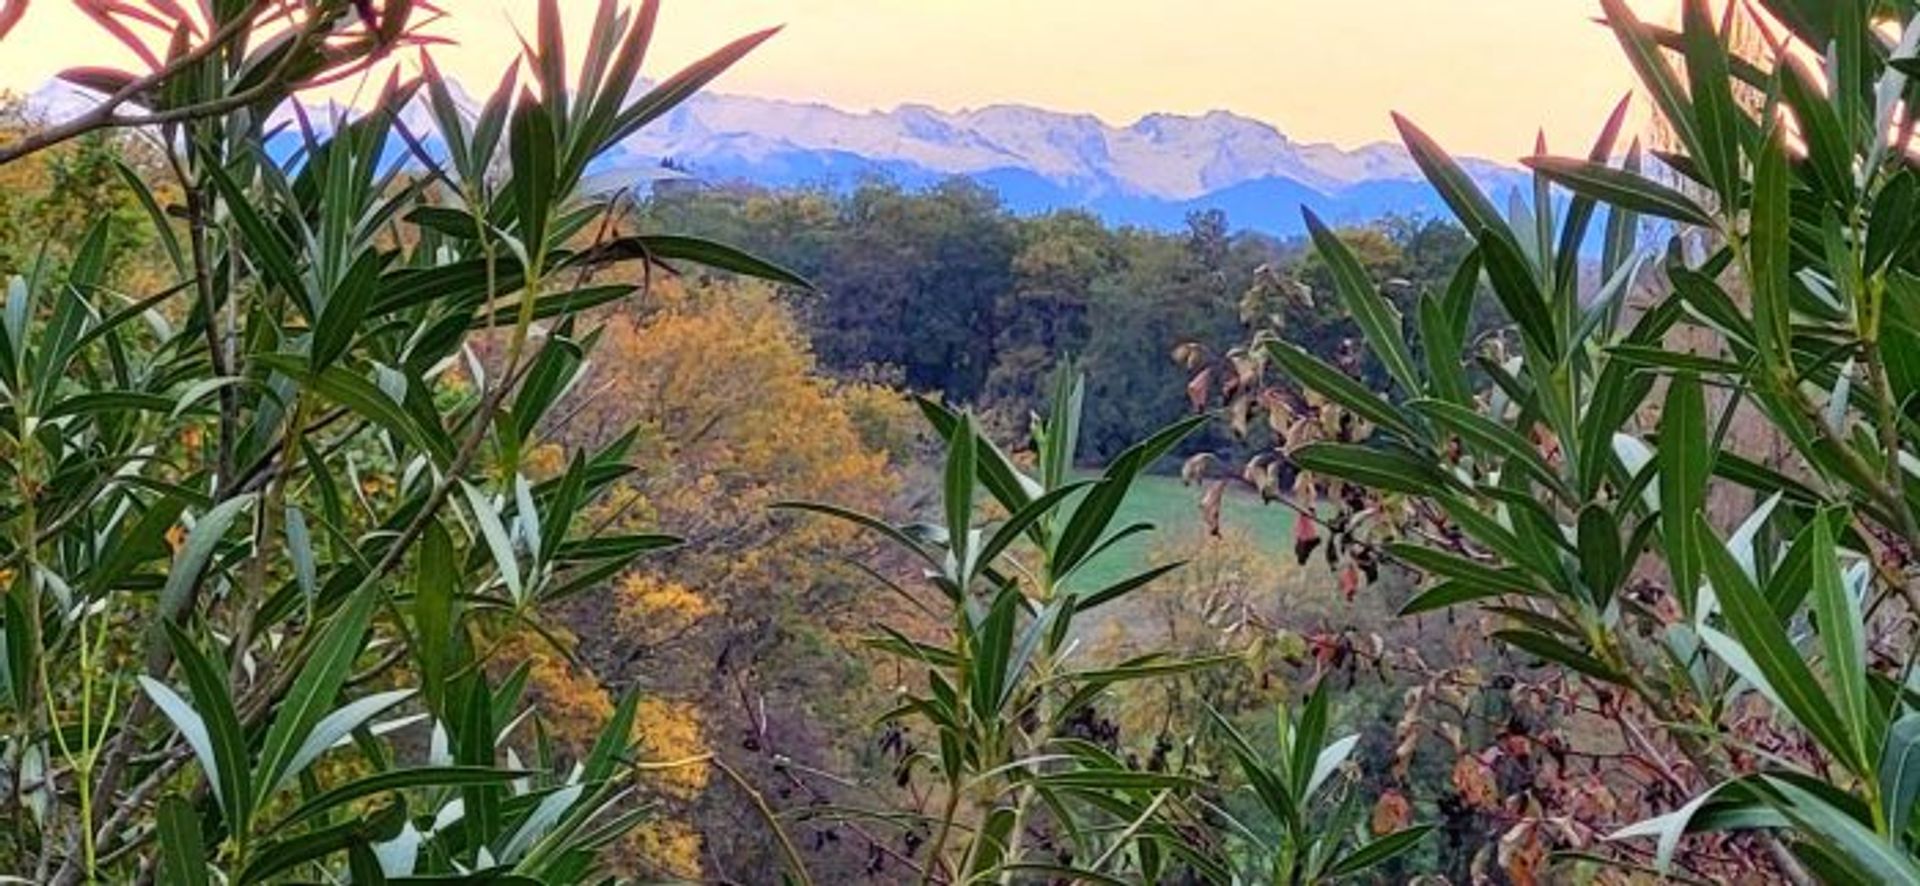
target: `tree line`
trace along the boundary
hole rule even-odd
[[[1332,360],[1344,352],[1363,373],[1376,378],[1380,370],[1357,344],[1358,331],[1332,294],[1330,274],[1305,242],[1234,229],[1221,211],[1196,212],[1177,233],[1111,225],[1084,211],[1062,210],[1035,216],[1015,215],[990,189],[960,177],[920,190],[877,178],[841,192],[827,188],[771,190],[740,183],[667,183],[640,205],[643,222],[731,243],[793,269],[817,287],[791,301],[822,367],[840,376],[871,379],[980,409],[1016,429],[1044,407],[1051,374],[1064,361],[1072,361],[1088,375],[1088,404],[1079,458],[1102,464],[1160,426],[1192,410],[1182,345],[1222,354],[1243,339],[1248,324],[1277,317],[1291,339]],[[1441,285],[1472,243],[1451,221],[1422,217],[1389,217],[1341,232],[1373,278],[1407,299]],[[1207,428],[1187,447],[1234,446],[1230,436]]]

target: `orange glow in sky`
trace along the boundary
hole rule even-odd
[[[1404,111],[1454,151],[1508,161],[1531,151],[1535,129],[1544,128],[1557,152],[1579,151],[1632,81],[1616,42],[1598,23],[1596,0],[864,0],[664,0],[648,74],[657,78],[739,34],[776,23],[787,29],[719,82],[721,91],[827,103],[859,111],[916,101],[950,109],[1013,101],[1127,123],[1148,112],[1196,113],[1221,108],[1267,121],[1296,139],[1351,145],[1393,137],[1388,111]],[[124,54],[64,0],[39,0],[0,50],[0,87],[30,92],[63,67],[127,63]],[[532,32],[534,0],[440,0],[453,17],[435,29],[458,44],[433,50],[439,66],[477,93],[493,83],[518,46],[514,27]],[[597,4],[594,0],[561,0],[577,43],[583,43]],[[1665,20],[1676,0],[1635,0],[1644,17]]]

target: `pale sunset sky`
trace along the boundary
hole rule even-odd
[[[1196,113],[1218,108],[1265,120],[1298,140],[1354,145],[1393,137],[1388,111],[1407,113],[1454,151],[1507,161],[1531,151],[1534,130],[1544,127],[1555,150],[1572,153],[1588,141],[1613,103],[1631,88],[1631,75],[1612,36],[1597,23],[1598,0],[799,0],[664,0],[647,75],[658,78],[738,34],[780,23],[786,30],[718,82],[719,90],[867,110],[913,101],[950,109],[1009,101],[1092,115],[1123,125],[1148,112]],[[65,0],[37,0],[0,52],[0,87],[31,92],[61,68],[85,64],[126,64],[124,56]],[[534,0],[440,0],[452,16],[434,30],[458,43],[433,50],[440,66],[477,92],[492,84],[517,47],[514,26],[532,31]],[[562,0],[578,44],[592,21],[595,0]],[[1666,20],[1677,0],[1634,0],[1643,17]]]

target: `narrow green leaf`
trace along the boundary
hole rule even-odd
[[[1037,523],[1054,512],[1065,499],[1092,485],[1094,481],[1078,481],[1055,488],[1014,512],[994,531],[978,554],[977,561],[982,567],[987,567],[1018,539]]]
[[[779,31],[779,28],[768,28],[737,39],[676,73],[655,87],[630,106],[621,111],[612,130],[607,137],[607,144],[621,141],[647,124],[680,104]]]
[[[1368,344],[1403,390],[1409,393],[1420,391],[1423,387],[1406,344],[1406,334],[1400,314],[1382,294],[1338,235],[1327,227],[1312,210],[1302,207],[1303,218],[1317,250],[1331,272],[1338,295],[1359,326]]]
[[[1621,209],[1704,227],[1713,227],[1713,217],[1684,193],[1645,177],[1590,160],[1558,157],[1528,157],[1521,162],[1578,194]]]
[[[1914,227],[1920,216],[1916,211],[1920,206],[1920,187],[1916,187],[1916,177],[1911,171],[1904,171],[1888,180],[1873,201],[1863,260],[1863,272],[1868,275],[1878,272],[1889,263],[1903,261],[1915,248]]]
[[[681,235],[637,235],[607,242],[579,254],[570,264],[596,264],[608,261],[645,260],[651,262],[688,261],[723,271],[809,290],[815,288],[805,278],[786,268],[731,246],[711,240]]]
[[[500,576],[514,600],[519,602],[524,596],[524,586],[519,563],[512,544],[498,512],[487,494],[463,479],[459,482],[480,533],[480,540],[484,542],[492,556]]]
[[[1350,758],[1358,745],[1361,736],[1354,734],[1336,740],[1322,748],[1310,770],[1303,797],[1311,799],[1340,766]]]
[[[427,453],[440,465],[451,464],[455,448],[443,428],[425,426],[376,384],[343,366],[332,366],[318,372],[309,372],[303,362],[284,354],[257,354],[253,359],[292,378],[328,399],[347,408],[391,432],[401,439]]]
[[[1240,657],[1232,654],[1168,660],[1164,654],[1152,654],[1111,667],[1068,672],[1058,675],[1056,679],[1062,683],[1097,683],[1106,684],[1177,675],[1209,669],[1234,662]]]
[[[1448,402],[1464,405],[1472,401],[1461,352],[1462,346],[1446,316],[1444,302],[1431,296],[1423,296],[1418,304],[1417,312],[1424,358],[1434,394]]]
[[[1289,459],[1301,469],[1355,483],[1365,487],[1420,496],[1433,495],[1446,488],[1454,481],[1432,462],[1398,449],[1376,448],[1358,444],[1315,442],[1301,447],[1290,454]]]
[[[1839,760],[1858,773],[1871,763],[1861,760],[1839,714],[1787,634],[1785,626],[1718,540],[1702,513],[1693,514],[1696,547],[1704,554],[1704,568],[1738,648],[1724,651],[1709,628],[1701,631],[1709,646],[1738,670],[1750,662],[1753,674],[1741,674],[1776,699],[1779,705]]]
[[[963,582],[972,577],[973,564],[969,550],[975,489],[976,463],[975,449],[978,433],[971,415],[963,413],[952,434],[948,437],[943,499],[948,541],[958,573]]]
[[[160,620],[169,623],[180,615],[213,555],[215,549],[237,517],[254,499],[253,494],[235,496],[217,505],[198,519],[174,560],[161,594],[158,611]]]
[[[418,788],[458,788],[467,784],[506,784],[517,778],[525,778],[529,774],[515,769],[491,769],[487,767],[458,767],[408,767],[404,769],[392,769],[346,782],[303,801],[275,825],[275,830],[298,824],[316,815],[344,807],[353,801],[396,790],[414,790]]]
[[[1290,756],[1287,761],[1287,772],[1290,792],[1297,801],[1303,804],[1310,799],[1309,780],[1316,758],[1320,755],[1325,739],[1329,716],[1326,682],[1324,678],[1316,683],[1302,708],[1295,727],[1290,731],[1292,746]]]
[[[1070,362],[1063,361],[1056,371],[1053,389],[1048,406],[1049,413],[1042,445],[1042,483],[1049,488],[1057,487],[1065,483],[1071,472],[1078,449],[1085,394],[1085,376]]]
[[[770,507],[776,510],[792,510],[821,514],[859,526],[880,534],[906,550],[916,554],[930,565],[937,565],[937,558],[919,540],[898,528],[876,517],[848,509],[823,503],[799,501],[774,502]]]
[[[207,155],[202,164],[244,237],[249,258],[261,269],[268,284],[280,288],[296,305],[310,324],[316,322],[316,313],[311,294],[306,289],[292,250],[278,231],[263,219],[256,208],[256,199],[234,180],[219,158]]]
[[[1603,682],[1623,684],[1623,679],[1619,673],[1593,657],[1545,634],[1529,630],[1512,629],[1493,632],[1491,636],[1496,640],[1515,647],[1543,659],[1569,668]]]
[[[1866,825],[1812,793],[1783,778],[1763,775],[1759,778],[1781,799],[1773,805],[1798,826],[1801,833],[1826,850],[1833,859],[1842,863],[1855,882],[1885,884],[1920,884],[1920,867],[1901,849]]]
[[[1664,875],[1670,868],[1672,858],[1682,837],[1697,830],[1695,820],[1710,803],[1720,803],[1722,794],[1738,793],[1739,782],[1723,782],[1699,794],[1673,812],[1642,820],[1607,835],[1605,840],[1614,841],[1650,836],[1657,838],[1654,868],[1656,873]]]
[[[1419,593],[1399,610],[1399,615],[1406,616],[1449,608],[1464,603],[1499,597],[1510,592],[1504,588],[1477,584],[1473,582],[1457,579],[1446,579]]]
[[[1892,724],[1879,757],[1878,773],[1881,799],[1890,834],[1907,834],[1911,822],[1916,800],[1920,800],[1920,712],[1909,711]]]
[[[361,846],[369,846],[375,842],[393,837],[406,822],[406,805],[396,802],[330,826],[270,841],[252,851],[234,882],[247,884],[273,882],[275,876],[304,864]]]
[[[1210,706],[1206,709],[1218,729],[1226,738],[1227,747],[1239,764],[1243,777],[1268,812],[1284,826],[1291,827],[1298,823],[1300,811],[1277,774],[1264,761],[1263,757],[1225,717]]]
[[[495,724],[491,694],[484,671],[469,672],[462,680],[463,688],[454,688],[449,696],[463,698],[453,706],[452,717],[447,724],[453,739],[454,763],[470,767],[493,768],[497,756]],[[472,836],[469,841],[474,849],[488,849],[490,841],[501,834],[500,809],[504,787],[489,783],[466,783],[460,789],[466,832]],[[621,711],[616,707],[616,720]]]
[[[229,693],[225,669],[202,651],[185,631],[170,621],[163,621],[163,625],[193,696],[193,711],[204,724],[210,749],[217,769],[207,775],[215,788],[214,793],[226,816],[229,831],[243,831],[251,825],[251,771],[247,742]]]
[[[1409,442],[1421,441],[1425,437],[1406,417],[1404,413],[1358,382],[1290,342],[1276,341],[1269,343],[1268,352],[1272,359],[1299,384],[1324,396],[1375,425],[1392,432]]]
[[[1703,508],[1714,455],[1709,443],[1703,391],[1697,378],[1688,372],[1672,377],[1661,417],[1661,430],[1658,454],[1662,533],[1674,591],[1686,615],[1694,615],[1702,558],[1690,530],[1691,522]]]
[[[1493,589],[1501,593],[1536,595],[1541,591],[1522,572],[1509,568],[1500,568],[1473,561],[1460,556],[1420,545],[1408,543],[1394,543],[1386,546],[1390,555],[1412,567],[1477,588]]]
[[[1009,512],[1014,512],[1030,503],[1041,492],[1041,486],[1022,473],[1005,453],[988,437],[977,440],[976,452],[977,460],[976,474],[979,481],[1002,507]],[[950,439],[961,418],[960,414],[936,400],[926,397],[915,397],[914,402],[940,439]]]
[[[1598,202],[1589,196],[1576,194],[1569,206],[1556,249],[1553,282],[1558,299],[1572,299],[1574,306],[1578,306],[1579,272],[1583,247]],[[1588,153],[1588,160],[1605,163],[1613,159],[1619,136],[1626,122],[1632,98],[1629,93],[1616,104]],[[1603,277],[1609,276],[1614,269],[1603,265]]]
[[[554,118],[565,121],[568,117],[568,93],[571,85],[567,82],[566,40],[557,0],[540,0],[537,17],[537,46],[528,48],[528,55],[531,60],[545,100],[552,102]]]
[[[1415,399],[1406,405],[1458,435],[1470,446],[1501,456],[1505,465],[1516,466],[1565,499],[1572,500],[1572,493],[1532,443],[1515,430],[1500,424],[1467,407],[1434,399]]]
[[[311,535],[307,525],[304,511],[297,506],[289,504],[285,512],[285,532],[288,555],[293,564],[295,579],[307,601],[310,609],[319,592],[316,563]]]
[[[1471,233],[1486,230],[1511,243],[1515,236],[1493,205],[1446,151],[1408,119],[1395,112],[1393,119],[1411,156],[1461,224]]]
[[[1149,584],[1167,573],[1186,565],[1186,561],[1175,561],[1157,565],[1139,573],[1079,597],[1076,606],[1077,611],[1088,611],[1098,606],[1119,598]]]
[[[423,689],[432,709],[444,719],[447,713],[444,681],[452,672],[459,628],[455,595],[458,577],[458,569],[451,537],[437,518],[428,524],[416,552],[412,605]]]
[[[622,697],[611,716],[602,728],[583,765],[582,780],[588,782],[602,781],[612,776],[616,767],[630,750],[639,696],[638,689],[630,689]]]
[[[1362,845],[1334,862],[1327,870],[1327,875],[1334,878],[1356,875],[1378,866],[1410,850],[1417,845],[1435,828],[1431,825],[1419,825],[1400,830],[1377,838]]]
[[[141,204],[175,272],[183,277],[191,275],[178,239],[174,231],[172,223],[160,206],[146,180],[120,160],[115,159],[114,166],[122,181]]]
[[[315,371],[324,370],[345,354],[354,339],[362,330],[369,309],[376,299],[382,263],[377,252],[369,251],[361,256],[334,290],[327,296],[314,327],[310,362]]]
[[[1868,684],[1869,676],[1863,618],[1859,603],[1845,587],[1828,519],[1814,519],[1809,529],[1813,534],[1811,553],[1812,588],[1811,599],[1826,660],[1826,668],[1833,694],[1855,744],[1854,752],[1864,764],[1878,757],[1886,726],[1882,709],[1874,703]]]
[[[1605,18],[1657,108],[1669,124],[1689,156],[1699,156],[1703,153],[1692,106],[1685,90],[1662,51],[1626,0],[1600,0]]]
[[[1809,164],[1817,185],[1844,205],[1850,205],[1857,194],[1853,173],[1854,151],[1841,118],[1821,91],[1815,76],[1795,54],[1786,54],[1782,60],[1785,69],[1779,79],[1782,87],[1781,96],[1799,123],[1806,141]]]
[[[524,93],[515,107],[509,132],[509,142],[512,173],[509,188],[519,220],[517,232],[526,252],[528,262],[536,264],[547,248],[555,184],[554,161],[557,149],[552,108]]]
[[[278,708],[264,740],[257,769],[255,805],[262,807],[288,780],[299,773],[291,766],[301,745],[330,708],[341,689],[362,646],[379,589],[370,582],[357,591],[323,627],[310,658],[300,670],[283,703]]]
[[[1015,810],[1008,806],[998,806],[988,813],[986,821],[969,849],[971,860],[968,867],[968,881],[975,882],[990,879],[989,875],[997,870],[1010,844],[1009,838],[1017,820]]]
[[[136,567],[148,562],[165,558],[171,553],[166,542],[166,533],[176,525],[187,504],[183,497],[169,496],[154,501],[134,520],[129,518],[123,530],[116,533],[102,549],[102,555],[85,579],[91,596],[98,596],[117,585]]]
[[[1016,589],[1006,588],[996,596],[991,606],[970,635],[969,659],[972,665],[969,684],[971,708],[975,716],[991,721],[1000,718],[1000,701],[1005,695],[1004,689],[1017,677],[1009,671],[1014,639],[1015,620],[1020,610],[1021,596]]]
[[[1520,331],[1529,351],[1529,358],[1547,365],[1557,363],[1563,350],[1546,294],[1528,261],[1510,239],[1497,236],[1483,235],[1480,239],[1480,251],[1494,293]]]
[[[1170,425],[1124,451],[1111,462],[1099,481],[1077,505],[1061,530],[1048,565],[1055,579],[1063,579],[1102,550],[1119,534],[1133,531],[1131,527],[1109,536],[1108,530],[1123,501],[1139,475],[1168,453],[1209,419],[1197,414]]]
[[[1792,375],[1790,312],[1790,229],[1792,224],[1790,195],[1791,175],[1780,126],[1771,128],[1756,162],[1750,218],[1747,255],[1756,341],[1770,384],[1783,386]]]
[[[1725,377],[1738,377],[1741,372],[1741,365],[1728,360],[1670,351],[1645,344],[1616,344],[1611,348],[1607,348],[1607,353],[1625,363],[1668,373],[1687,373],[1691,375],[1721,375]]]
[[[1598,608],[1604,610],[1625,577],[1628,563],[1621,544],[1619,523],[1611,510],[1598,502],[1582,507],[1577,522],[1577,545],[1583,578]]]
[[[1695,114],[1696,129],[1700,141],[1695,159],[1700,163],[1720,197],[1723,206],[1736,206],[1740,182],[1741,112],[1734,99],[1728,49],[1717,32],[1706,0],[1685,0],[1682,31],[1687,85]]]
[[[289,774],[303,774],[310,765],[322,755],[366,727],[373,718],[413,698],[416,693],[414,689],[400,689],[377,693],[355,699],[322,717],[306,735],[286,767]]]
[[[160,849],[159,870],[156,882],[164,886],[205,886],[209,883],[205,850],[198,817],[185,799],[176,795],[171,795],[162,800],[155,814],[155,825]]]

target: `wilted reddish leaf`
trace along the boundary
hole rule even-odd
[[[1416,732],[1412,732],[1401,737],[1393,752],[1392,774],[1395,778],[1404,779],[1408,777],[1412,760],[1419,744],[1420,734]]]
[[[1372,834],[1383,835],[1403,829],[1411,823],[1411,804],[1398,790],[1389,789],[1381,794],[1372,812],[1371,823]]]
[[[1321,541],[1315,521],[1302,516],[1295,519],[1294,527],[1294,551],[1297,563],[1303,566]]]
[[[1216,480],[1208,483],[1201,499],[1201,511],[1203,520],[1209,535],[1217,537],[1221,534],[1220,529],[1221,510],[1226,484],[1224,480]]]
[[[1613,791],[1597,776],[1590,776],[1571,786],[1568,804],[1571,813],[1578,819],[1598,821],[1610,820],[1618,814],[1619,802]]]
[[[1231,397],[1227,408],[1230,427],[1235,436],[1244,438],[1250,429],[1255,401],[1252,396],[1244,393],[1235,393],[1231,390],[1223,390],[1223,396]]]
[[[1243,349],[1229,354],[1229,361],[1234,371],[1232,382],[1236,390],[1251,388],[1259,378],[1260,362],[1249,356]]]
[[[1249,461],[1242,472],[1243,479],[1260,493],[1263,502],[1271,501],[1279,497],[1279,462],[1271,453],[1262,453]]]
[[[1536,426],[1533,431],[1533,440],[1536,449],[1549,464],[1557,465],[1560,460],[1560,448],[1558,438],[1552,432]]]
[[[0,7],[0,38],[4,38],[18,22],[27,10],[28,0],[4,0],[4,5]]]
[[[1544,868],[1548,852],[1546,845],[1540,836],[1537,824],[1531,821],[1524,821],[1504,834],[1499,841],[1498,857],[1501,868],[1515,886],[1532,886],[1537,883]]]
[[[1470,754],[1462,756],[1457,760],[1452,772],[1452,784],[1463,800],[1469,807],[1485,810],[1496,808],[1499,802],[1498,790],[1492,770],[1475,755]]]
[[[1210,367],[1197,372],[1187,385],[1186,392],[1192,409],[1197,412],[1204,410],[1210,397],[1213,369]]]
[[[1180,474],[1183,485],[1192,485],[1205,478],[1208,470],[1219,460],[1214,454],[1203,452],[1190,457],[1183,463]]]
[[[1284,435],[1296,419],[1290,404],[1283,392],[1276,388],[1266,388],[1260,392],[1259,398],[1262,405],[1267,411],[1270,428],[1277,434]]]

